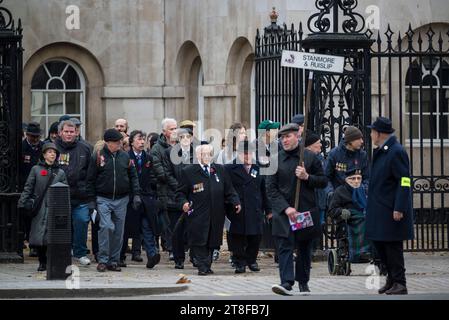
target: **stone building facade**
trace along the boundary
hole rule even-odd
[[[37,120],[46,128],[62,114],[67,112],[79,117],[85,125],[84,135],[91,143],[100,138],[105,128],[110,127],[116,118],[127,118],[132,129],[142,129],[148,132],[160,132],[160,121],[165,117],[198,121],[200,130],[211,128],[222,130],[236,121],[241,121],[254,128],[254,46],[256,31],[270,24],[269,14],[273,6],[277,8],[280,23],[294,24],[305,23],[312,12],[316,11],[314,0],[69,0],[7,0],[2,4],[11,11],[16,19],[21,18],[24,28],[24,75],[23,79],[24,121]],[[386,30],[388,22],[393,30],[407,30],[409,22],[416,31],[431,23],[444,32],[448,30],[449,14],[447,0],[360,0],[357,10],[368,18],[374,5],[379,11],[379,30]],[[72,28],[79,16],[79,28]]]

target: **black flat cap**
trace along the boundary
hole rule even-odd
[[[299,125],[295,123],[291,123],[282,127],[279,132],[278,136],[280,137],[287,134],[291,132],[298,132],[299,130]]]
[[[106,142],[114,142],[121,141],[123,138],[123,136],[118,130],[114,129],[109,129],[105,131],[103,140]]]
[[[295,123],[301,126],[302,125],[303,125],[305,120],[305,116],[302,114],[298,114],[293,117],[291,122],[294,123]]]

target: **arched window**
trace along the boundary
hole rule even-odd
[[[34,75],[32,81],[31,90],[32,94],[31,113],[31,120],[39,123],[47,136],[48,130],[52,123],[58,121],[61,116],[66,114],[74,118],[78,118],[81,122],[85,123],[85,81],[81,71],[77,66],[67,61],[59,60],[47,62],[40,66]],[[85,126],[82,126],[82,130],[81,134],[85,137]]]
[[[420,141],[429,142],[432,140],[449,139],[449,65],[446,61],[436,57],[423,57],[422,61],[416,60],[411,64],[407,74],[406,83],[406,106],[409,117],[411,116],[412,136],[414,141]]]

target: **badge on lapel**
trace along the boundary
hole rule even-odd
[[[25,155],[24,158],[24,163],[31,163],[31,156],[29,155]]]
[[[250,173],[251,177],[256,178],[257,178],[258,175],[258,171],[256,169],[252,169]]]
[[[220,180],[216,172],[215,168],[211,167],[210,170],[210,174],[215,176],[215,179],[218,184],[220,182]]]

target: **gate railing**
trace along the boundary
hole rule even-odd
[[[425,30],[413,30],[410,25],[407,32],[396,36],[389,26],[383,36],[378,32],[377,37],[369,30],[363,33],[375,41],[366,55],[370,66],[369,85],[363,88],[364,101],[362,126],[366,126],[367,119],[374,119],[380,115],[390,117],[396,129],[396,134],[409,153],[413,183],[413,198],[415,225],[415,240],[404,243],[405,251],[449,251],[449,91],[449,28],[447,24],[428,25]],[[302,24],[297,31],[293,25],[289,28],[285,25],[281,26],[276,24],[276,15],[272,12],[272,24],[262,34],[258,31],[256,37],[256,119],[257,123],[267,119],[278,121],[284,124],[289,122],[292,115],[303,112],[306,72],[300,69],[280,68],[282,50],[304,51]],[[345,115],[334,113],[345,112],[350,114],[347,105],[351,108],[358,107],[346,101],[358,101],[342,95],[336,103],[327,97],[329,89],[325,93],[317,92],[317,96],[331,106],[332,112],[320,102],[313,105],[315,115],[327,113],[328,116],[321,116],[323,123],[316,123],[315,129],[322,134],[325,145],[324,155],[335,144],[333,132],[322,132],[328,117],[333,118],[330,127],[340,121],[338,134],[348,119],[341,120]],[[323,236],[324,247],[328,248],[336,246],[334,241]],[[324,18],[313,23],[316,28],[328,25]],[[365,141],[370,139],[365,129]],[[330,7],[322,9],[330,14]],[[362,32],[361,30],[353,30],[352,34]],[[323,88],[315,83],[315,88]],[[332,85],[342,85],[336,82]]]

